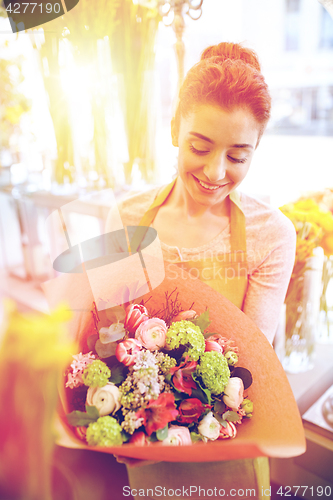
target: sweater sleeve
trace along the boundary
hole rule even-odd
[[[277,328],[280,314],[287,290],[293,268],[295,258],[296,240],[296,235],[294,227],[290,220],[278,211],[274,211],[270,217],[264,223],[256,239],[255,252],[255,258],[256,266],[250,269],[248,287],[243,307],[244,313],[253,320],[272,344]]]

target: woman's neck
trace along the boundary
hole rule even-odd
[[[186,189],[180,177],[177,177],[175,186],[171,193],[167,204],[173,209],[178,211],[183,218],[184,216],[187,220],[200,219],[204,219],[207,217],[217,217],[229,216],[230,212],[230,202],[229,197],[225,198],[222,202],[212,206],[207,206],[197,203],[190,195]]]

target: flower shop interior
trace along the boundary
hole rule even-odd
[[[131,195],[170,183],[176,174],[178,149],[171,144],[170,124],[177,105],[177,93],[187,71],[196,63],[205,47],[222,42],[239,42],[257,51],[272,98],[271,118],[240,190],[281,210],[293,223],[297,234],[295,263],[273,345],[293,392],[305,432],[307,452],[295,457],[270,456],[271,499],[292,495],[296,498],[333,498],[333,177],[332,173],[333,99],[333,5],[331,0],[101,0],[63,1],[35,4],[44,17],[24,17],[23,6],[7,0],[0,4],[0,361],[0,423],[12,418],[12,437],[0,451],[0,500],[121,500],[127,480],[125,465],[118,463],[113,455],[59,445],[53,415],[58,404],[57,373],[64,369],[56,356],[47,357],[46,352],[70,348],[54,344],[54,338],[40,342],[36,334],[43,330],[45,339],[53,329],[43,283],[59,278],[63,270],[58,262],[65,249],[79,247],[79,243],[104,233],[107,216],[116,203]],[[32,373],[38,364],[37,350],[49,360],[43,376],[27,380],[20,371],[31,354]],[[2,467],[14,448],[23,465],[17,470]],[[23,319],[33,313],[36,319],[35,328],[26,327]],[[15,391],[12,415],[4,397]],[[278,401],[271,412],[284,412],[284,401]],[[23,484],[24,497],[7,484]],[[60,219],[58,215],[66,204],[72,209]],[[20,314],[12,324],[10,317],[16,309]],[[35,403],[41,410],[38,416],[31,410]],[[43,471],[37,465],[47,457]],[[16,334],[21,328],[21,341]]]

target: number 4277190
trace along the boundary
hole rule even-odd
[[[311,486],[312,487],[306,486],[280,486],[276,493],[282,497],[293,497],[291,496],[303,497],[306,495],[307,499],[310,496],[315,498],[320,497],[324,497],[331,498],[332,491],[330,486],[315,486],[317,487]]]
[[[41,13],[47,13],[49,14],[53,12],[56,14],[60,13],[61,7],[60,3],[54,3],[56,4],[49,3],[43,4],[45,3],[27,3],[21,2],[23,3],[13,3],[15,4],[10,3],[6,8],[7,12],[15,14],[28,13],[34,13],[34,11]]]

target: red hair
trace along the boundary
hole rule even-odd
[[[176,112],[174,125],[178,131],[180,116],[186,116],[201,104],[217,105],[226,110],[231,110],[238,107],[245,108],[249,110],[259,125],[261,136],[270,117],[271,99],[267,85],[262,74],[258,58],[255,52],[239,44],[229,43],[222,43],[209,47],[202,52],[201,60],[189,70],[180,90],[178,108]]]

